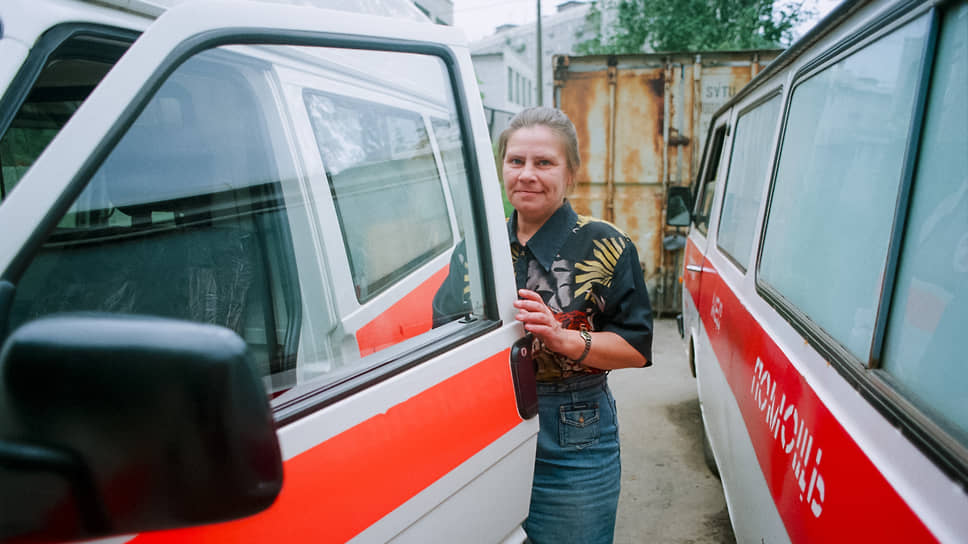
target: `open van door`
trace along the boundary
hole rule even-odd
[[[270,488],[244,508],[171,513],[177,505],[140,507],[144,496],[190,496],[193,482],[151,479],[139,451],[98,452],[58,433],[59,425],[30,426],[5,415],[0,420],[0,440],[59,444],[94,482],[95,522],[39,507],[0,512],[1,540],[24,538],[74,539],[164,529],[131,537],[137,542],[172,540],[359,542],[523,542],[538,428],[533,409],[533,366],[510,352],[523,332],[512,317],[515,289],[496,173],[470,56],[460,31],[442,26],[279,4],[195,2],[178,5],[149,25],[0,204],[0,331],[5,363],[12,337],[22,346],[25,328],[42,337],[62,326],[99,329],[112,361],[93,370],[57,363],[66,373],[1,374],[0,404],[23,397],[28,389],[70,390],[73,399],[89,388],[93,409],[77,422],[80,434],[127,410],[121,399],[138,397],[132,383],[111,374],[112,365],[141,367],[188,322],[213,328],[191,329],[192,357],[203,361],[208,330],[232,346],[224,365],[246,364],[261,379],[279,440],[284,477],[277,499],[263,512],[227,523],[271,502]],[[463,312],[433,316],[433,299],[447,273],[466,276]],[[2,474],[49,495],[51,508],[70,509],[71,488],[45,478],[22,479],[12,463]],[[130,317],[146,332],[159,323],[172,335],[153,335],[151,350],[125,351],[125,320]],[[216,425],[195,403],[175,397],[165,401]],[[0,502],[11,505],[19,488],[3,483]],[[193,458],[169,458],[157,461],[190,468]],[[250,413],[231,409],[232,395],[222,391],[229,415]],[[190,377],[205,388],[206,373],[196,370]],[[62,322],[45,316],[66,312],[74,316]]]

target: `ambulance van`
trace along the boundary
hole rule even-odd
[[[409,3],[354,1],[356,12],[282,3],[195,1],[166,6],[144,1],[6,0],[0,4],[0,496],[0,542],[60,541],[114,536],[111,542],[524,542],[537,428],[533,363],[515,344],[524,335],[512,316],[515,290],[497,174],[469,53],[460,30],[422,22]],[[432,302],[459,245],[469,312],[434,316]]]
[[[670,190],[667,223],[689,229],[683,269],[682,325],[697,382],[708,449],[721,477],[737,542],[965,542],[968,525],[968,280],[968,1],[845,1],[713,115],[700,175],[693,187]]]

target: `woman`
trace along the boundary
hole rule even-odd
[[[531,507],[524,527],[533,543],[608,543],[612,541],[620,486],[620,460],[615,403],[606,381],[608,370],[651,365],[652,321],[651,308],[635,248],[628,236],[609,223],[575,214],[566,198],[580,165],[577,137],[573,124],[560,110],[537,106],[518,113],[499,139],[504,187],[514,210],[508,226],[519,297],[516,318],[533,337],[537,370],[540,424]]]

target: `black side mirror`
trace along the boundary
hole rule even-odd
[[[15,330],[0,351],[0,505],[0,540],[68,540],[188,526],[240,518],[263,510],[273,503],[282,486],[282,461],[267,398],[242,338],[222,327],[158,318],[98,315],[71,315],[38,319]]]
[[[691,190],[687,187],[677,186],[668,187],[667,197],[666,216],[666,224],[670,226],[689,226],[691,222],[691,211],[693,206]]]

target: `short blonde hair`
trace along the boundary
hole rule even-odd
[[[522,128],[528,128],[536,126],[545,126],[558,135],[565,149],[568,170],[574,177],[582,164],[579,152],[577,133],[573,123],[564,112],[556,108],[544,106],[537,106],[522,110],[513,117],[508,126],[501,134],[498,141],[499,155],[503,163],[506,154],[508,141],[513,133]]]

